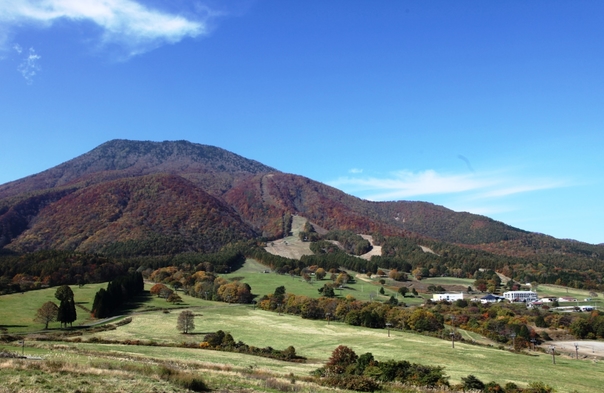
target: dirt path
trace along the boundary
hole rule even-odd
[[[307,220],[305,218],[298,216],[293,216],[292,221],[292,236],[285,237],[285,238],[269,242],[265,248],[266,251],[272,254],[294,259],[299,259],[304,255],[311,255],[313,254],[310,248],[310,243],[306,242],[302,242],[299,238],[299,234],[302,230]]]
[[[370,235],[363,235],[361,234],[360,236],[369,241],[373,248],[367,253],[360,256],[360,258],[367,260],[370,260],[372,256],[377,255],[377,256],[381,256],[382,251],[382,247],[380,246],[376,246],[373,241],[373,237]]]
[[[541,345],[542,348],[549,350],[551,346],[555,346],[555,351],[563,356],[574,358],[576,350],[575,345],[576,343],[578,346],[578,352],[579,358],[599,358],[604,357],[604,342],[592,341],[584,341],[578,340],[576,341],[549,341]]]
[[[440,256],[436,253],[431,249],[429,247],[423,246],[420,245],[419,247],[421,248],[424,253],[430,253],[438,256]]]

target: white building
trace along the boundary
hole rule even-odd
[[[510,291],[508,292],[504,292],[503,295],[504,298],[511,302],[533,302],[538,300],[537,293],[532,291]]]
[[[433,301],[450,301],[463,300],[463,293],[461,292],[459,293],[449,293],[437,294],[433,294]]]

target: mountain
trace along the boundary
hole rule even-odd
[[[97,183],[121,178],[163,173],[179,175],[210,192],[219,194],[230,188],[236,180],[251,174],[274,172],[275,169],[216,147],[190,143],[186,141],[171,141],[161,142],[114,140],[103,144],[85,154],[45,171],[0,186],[0,200],[26,193],[72,186],[82,187]]]
[[[301,176],[285,173],[219,148],[182,141],[157,142],[114,140],[103,144],[89,152],[46,171],[0,186],[0,247],[17,252],[56,249],[123,255],[152,255],[190,251],[212,252],[231,242],[259,237],[278,238],[287,234],[292,215],[299,215],[327,230],[341,229],[450,244],[491,253],[526,258],[541,254],[546,257],[573,256],[601,261],[604,256],[604,247],[554,238],[521,230],[483,216],[458,212],[426,202],[371,202],[354,197],[334,188]]]

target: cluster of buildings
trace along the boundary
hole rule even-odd
[[[489,294],[481,298],[472,298],[471,301],[479,301],[482,303],[491,303],[500,302],[506,300],[510,302],[521,302],[530,303],[538,301],[537,293],[532,291],[510,291],[503,293],[503,296],[493,295],[495,294]],[[455,301],[463,298],[463,291],[458,293],[449,293],[433,294],[433,301]]]
[[[488,294],[480,298],[472,298],[471,301],[480,302],[484,304],[489,303],[495,303],[504,301],[513,302],[522,302],[527,304],[527,307],[539,307],[547,303],[551,303],[555,301],[562,302],[577,302],[577,298],[567,297],[562,297],[558,298],[552,297],[544,297],[540,299],[535,291],[508,291],[508,292],[504,292],[502,296],[492,294]],[[447,293],[433,294],[433,301],[456,301],[464,298],[462,291],[458,293]],[[561,309],[565,308],[582,311],[592,311],[595,307],[587,305],[581,306],[558,307]]]

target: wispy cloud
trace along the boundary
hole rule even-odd
[[[376,200],[388,200],[401,199],[423,195],[437,194],[456,193],[472,190],[482,189],[490,185],[493,182],[483,179],[479,179],[475,176],[467,175],[442,175],[432,170],[427,170],[422,172],[399,171],[391,173],[389,177],[382,178],[372,177],[342,177],[328,183],[333,186],[347,189],[349,188],[364,194],[367,199]]]
[[[348,171],[348,172],[352,174],[358,174],[363,173],[363,169],[355,168],[353,168]]]
[[[377,201],[394,200],[433,196],[454,196],[457,202],[470,204],[480,200],[503,198],[517,194],[568,186],[568,182],[561,180],[554,181],[550,179],[528,179],[508,174],[502,171],[496,173],[480,174],[473,173],[461,174],[444,174],[431,170],[415,172],[405,170],[393,172],[384,177],[347,176],[328,182],[328,184],[360,197]]]
[[[564,181],[537,180],[536,182],[517,185],[504,185],[495,189],[488,191],[483,194],[479,194],[478,197],[483,198],[495,198],[504,197],[516,194],[563,187],[567,185]]]
[[[27,54],[20,64],[17,69],[22,75],[26,81],[27,84],[31,85],[35,76],[40,69],[39,61],[41,58],[41,56],[37,54],[33,48],[29,48]],[[15,45],[14,49],[18,54],[22,54],[23,52],[22,48],[18,45]]]
[[[138,55],[164,44],[175,43],[187,37],[196,37],[209,32],[208,20],[215,16],[207,7],[195,6],[192,11],[185,14],[176,14],[150,8],[132,0],[3,0],[0,4],[0,40],[0,45],[6,46],[10,32],[28,25],[46,29],[58,21],[87,22],[92,23],[100,28],[101,33],[97,40],[99,45],[118,45],[128,57]]]

